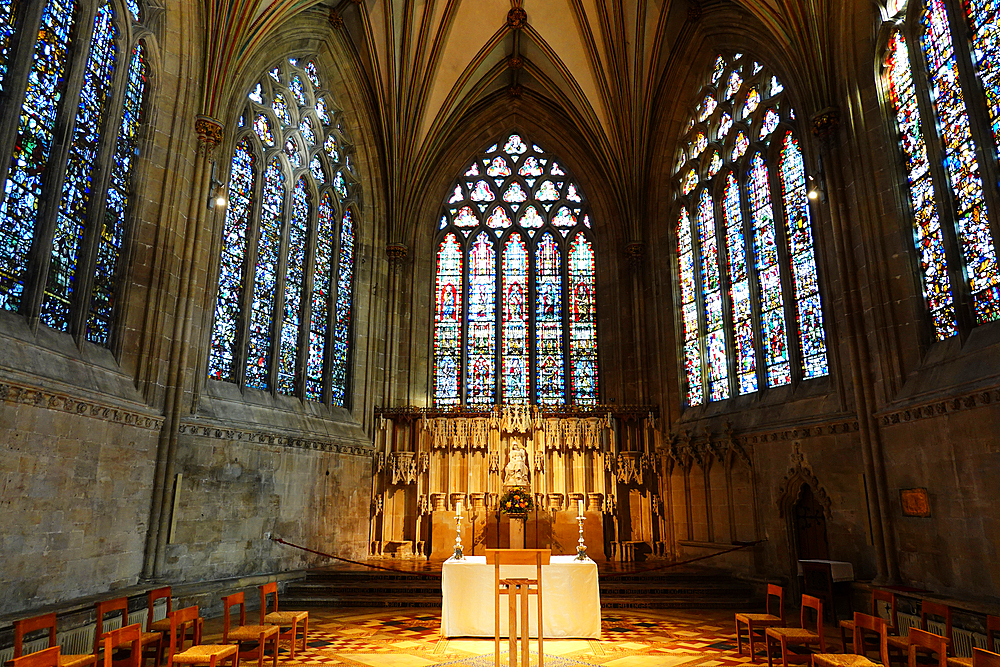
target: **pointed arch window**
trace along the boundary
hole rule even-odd
[[[135,212],[134,183],[148,104],[151,72],[148,54],[153,37],[143,24],[139,0],[131,2],[134,11],[123,12],[111,1],[47,0],[40,2],[5,2],[0,9],[0,107],[6,117],[17,118],[8,135],[0,136],[0,302],[0,308],[21,313],[31,320],[105,347],[114,343],[127,239]]]
[[[556,158],[515,132],[474,159],[449,190],[437,235],[433,384],[435,405],[489,406],[498,403],[594,405],[598,399],[598,373],[595,250],[587,204],[577,183]]]
[[[318,66],[311,58],[290,58],[274,64],[254,83],[237,115],[237,131],[228,184],[229,204],[223,224],[217,296],[208,369],[209,378],[331,405],[349,407],[351,339],[358,184],[351,162],[352,147],[330,93],[323,85]]]
[[[913,0],[903,4],[888,26],[888,42],[882,58],[884,90],[892,113],[892,130],[899,140],[899,151],[911,208],[914,251],[920,269],[921,287],[934,339],[942,340],[1000,318],[1000,267],[997,262],[1000,225],[1000,200],[995,188],[983,187],[998,180],[997,158],[1000,147],[1000,44],[997,29],[1000,7],[992,0],[973,0],[963,3],[940,0]],[[968,31],[953,37],[952,27],[964,24]]]
[[[685,403],[692,406],[829,375],[825,323],[803,155],[797,135],[795,115],[777,78],[761,63],[744,54],[718,55],[682,138],[675,177],[679,195],[679,211],[675,219],[680,312],[678,318],[683,335],[680,353],[684,374]]]

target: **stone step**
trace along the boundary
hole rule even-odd
[[[436,577],[422,577],[409,574],[372,570],[326,568],[310,571],[305,579],[289,583],[282,595],[282,602],[292,608],[296,606],[325,607],[369,607],[380,608],[403,607],[440,607],[442,602],[441,581]],[[725,575],[685,572],[652,572],[636,575],[621,576],[616,572],[609,572],[600,582],[601,605],[606,609],[653,608],[728,608],[745,610],[757,608],[760,602],[754,599],[752,587],[747,583]]]

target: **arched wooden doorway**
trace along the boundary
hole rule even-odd
[[[829,560],[829,546],[827,536],[825,511],[808,484],[803,483],[800,487],[798,497],[792,507],[791,518],[793,537],[793,543],[796,548],[796,560],[807,560],[814,559]]]

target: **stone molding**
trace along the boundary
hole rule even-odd
[[[930,401],[903,409],[891,410],[876,412],[880,425],[887,426],[916,421],[922,419],[944,416],[959,411],[996,404],[1000,404],[1000,387],[986,390],[979,390],[955,397]]]
[[[832,501],[825,489],[820,483],[818,479],[800,448],[799,443],[795,443],[794,450],[790,457],[791,466],[779,486],[781,493],[776,503],[779,511],[779,517],[784,518],[789,511],[799,498],[803,484],[808,485],[811,489],[815,498],[822,507],[827,519],[832,519]]]
[[[21,404],[99,419],[105,421],[133,426],[147,430],[158,431],[163,427],[163,418],[140,412],[81,399],[66,394],[43,390],[37,388],[6,383],[0,383],[0,399],[6,403]]]
[[[373,457],[373,446],[349,445],[326,440],[291,437],[270,432],[218,427],[188,423],[179,425],[178,433],[182,435],[188,435],[259,444],[291,447],[360,456]]]
[[[737,434],[733,436],[736,442],[742,445],[764,444],[768,442],[787,441],[827,435],[835,435],[859,431],[859,422],[855,419],[841,419],[824,423],[788,429]]]

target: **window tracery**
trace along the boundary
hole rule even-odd
[[[473,160],[449,192],[437,234],[433,388],[435,405],[518,403],[593,405],[598,399],[595,254],[588,208],[580,189],[557,159],[518,133],[512,133]]]
[[[1000,223],[1000,202],[993,188],[984,188],[984,182],[997,182],[996,156],[1000,146],[1000,90],[997,72],[1000,38],[996,28],[1000,7],[995,0],[971,0],[962,4],[942,0],[915,0],[897,5],[898,14],[889,25],[890,34],[883,58],[883,79],[899,147],[911,207],[913,240],[921,277],[921,285],[935,340],[943,340],[975,326],[1000,319],[1000,272],[997,239]],[[965,20],[972,40],[953,38],[952,27]],[[971,74],[966,74],[961,60],[971,64]],[[982,128],[976,118],[986,118]]]
[[[291,57],[270,68],[250,89],[239,118],[254,120],[238,131],[230,167],[229,203],[224,222],[217,297],[208,370],[210,378],[338,406],[347,406],[349,394],[349,368],[356,236],[353,210],[358,199],[357,182],[349,163],[350,144],[313,59]]]
[[[741,54],[719,56],[699,96],[700,103],[685,131],[676,176],[681,207],[676,220],[682,362],[686,403],[693,406],[827,375],[829,371],[813,229],[806,192],[806,173],[792,109],[777,78],[764,65]]]
[[[130,0],[125,16],[111,1],[47,0],[41,9],[37,32],[15,40],[15,26],[24,26],[30,3],[6,2],[0,10],[0,92],[21,103],[13,144],[0,147],[0,164],[9,165],[0,172],[0,307],[27,315],[52,328],[107,347],[113,343],[122,258],[132,215],[133,177],[140,148],[150,84],[147,41],[154,39],[143,26],[140,1]],[[71,77],[82,81],[78,87],[66,85]]]

